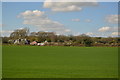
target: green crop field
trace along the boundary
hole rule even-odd
[[[0,80],[2,77],[2,46],[0,44]]]
[[[36,46],[3,46],[3,55],[2,53],[3,59],[3,78],[117,78],[118,76],[118,48],[116,47],[58,47],[42,46],[44,47]]]

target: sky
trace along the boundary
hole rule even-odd
[[[114,37],[118,36],[119,32],[118,31],[118,2],[97,2],[97,1],[95,2],[53,2],[2,2],[2,23],[0,23],[0,27],[2,24],[2,36],[10,36],[8,35],[14,31],[14,30],[24,28],[26,27],[30,29],[31,32],[43,31],[48,32],[54,32],[59,35],[74,35],[76,36],[81,34],[85,34],[90,36],[105,37],[113,36]]]

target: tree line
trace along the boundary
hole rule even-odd
[[[49,44],[46,45],[50,46],[120,46],[119,39],[120,41],[120,38],[118,37],[106,37],[108,38],[102,37],[91,37],[87,35],[83,34],[77,36],[69,35],[65,36],[67,35],[57,35],[53,32],[45,32],[41,31],[37,32],[32,32],[30,33],[28,28],[25,28],[21,29],[13,30],[15,31],[11,33],[9,37],[2,37],[2,43],[5,44],[13,44],[9,41],[13,41],[17,39],[26,39],[30,41],[31,42],[35,41],[40,43],[43,42],[47,41]]]

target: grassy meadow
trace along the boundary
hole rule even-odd
[[[7,46],[3,46],[3,55],[2,53],[3,59],[3,78],[117,78],[118,76],[118,48],[116,47],[64,47],[46,46]]]
[[[2,77],[2,47],[0,43],[0,80]]]

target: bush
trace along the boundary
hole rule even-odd
[[[92,45],[93,41],[89,38],[85,39],[84,38],[83,42],[86,47],[90,47]]]

